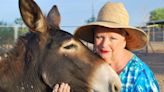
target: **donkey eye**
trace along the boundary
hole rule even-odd
[[[71,44],[66,46],[63,48],[68,49],[75,48],[77,46],[73,44]]]

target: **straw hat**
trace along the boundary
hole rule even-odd
[[[127,11],[122,3],[114,3],[108,2],[103,6],[99,12],[97,19],[97,21],[95,22],[90,23],[86,25],[80,27],[75,30],[74,36],[88,42],[93,43],[94,43],[94,28],[95,30],[96,26],[100,26],[110,28],[121,28],[125,30],[128,34],[128,37],[126,37],[127,44],[126,47],[131,50],[138,50],[144,47],[146,44],[148,40],[146,33],[142,30],[131,26],[129,26],[129,17]]]

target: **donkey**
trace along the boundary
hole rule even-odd
[[[113,71],[111,67],[100,58],[100,56],[96,55],[90,50],[79,40],[69,33],[60,29],[60,15],[58,9],[54,5],[48,14],[45,18],[38,5],[32,0],[19,0],[19,7],[22,18],[24,22],[27,26],[29,28],[29,32],[25,35],[19,37],[13,49],[3,54],[5,56],[1,56],[0,65],[0,92],[52,92],[54,85],[58,83],[64,82],[68,83],[71,87],[71,92],[120,92],[121,83],[117,74]]]

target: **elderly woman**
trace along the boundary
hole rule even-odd
[[[78,38],[87,42],[92,43],[94,44],[94,48],[96,53],[100,55],[112,68],[118,73],[122,83],[122,87],[121,92],[159,92],[159,86],[157,81],[153,73],[149,67],[138,57],[133,53],[131,51],[139,50],[145,46],[148,40],[146,33],[142,30],[131,26],[129,26],[129,18],[128,13],[123,4],[121,3],[113,3],[107,2],[101,9],[98,15],[97,20],[97,21],[80,27],[76,30],[74,35]],[[54,88],[54,92],[70,92],[70,88],[72,88],[67,84],[64,83],[59,87],[58,83]]]

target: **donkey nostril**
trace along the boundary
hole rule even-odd
[[[114,83],[113,82],[112,88],[112,92],[120,92],[119,86]]]
[[[114,90],[117,92],[119,91],[117,86],[114,86]]]

